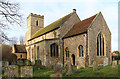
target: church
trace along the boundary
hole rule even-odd
[[[99,65],[103,65],[104,63],[111,64],[111,33],[107,24],[101,12],[98,13],[84,20],[81,20],[77,14],[76,9],[73,9],[73,11],[67,15],[66,15],[52,23],[44,27],[44,16],[39,15],[31,13],[27,18],[27,31],[25,37],[25,44],[27,52],[27,59],[31,61],[34,65],[36,59],[37,60],[41,60],[43,66],[51,65],[55,65],[54,64],[56,60],[60,60],[63,64],[64,65],[68,59],[69,60],[70,60],[72,65],[81,66],[81,67],[85,67],[86,63],[90,66],[92,66],[94,61],[96,61]],[[86,62],[86,58],[87,56],[88,60]]]

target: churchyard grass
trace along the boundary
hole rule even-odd
[[[33,69],[33,76],[36,77],[50,77],[50,75],[54,72],[54,68],[53,67],[49,68],[45,68],[45,67],[41,69],[37,69],[37,71],[34,66]]]
[[[73,67],[73,71],[74,71],[72,75],[70,76],[66,76],[65,73],[65,69],[63,69],[62,74],[63,77],[118,77],[118,65],[114,68],[112,68],[112,65],[107,65],[109,66],[99,66],[98,69],[99,70],[93,71],[93,68],[91,67],[87,69],[81,68],[83,69],[78,69],[77,71],[76,66]],[[51,74],[53,74],[54,70],[53,66],[52,68],[47,69],[49,68],[44,68],[35,70],[35,68],[33,69],[33,73],[34,77],[50,77]]]

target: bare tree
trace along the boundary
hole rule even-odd
[[[5,32],[1,33],[0,31],[0,44],[5,44],[6,40],[10,41],[6,35],[3,33]],[[1,37],[2,37],[2,38],[1,39]]]
[[[19,41],[20,39],[20,44],[24,44],[25,40],[25,37],[24,36],[20,36]]]
[[[19,4],[17,3],[12,3],[6,0],[0,0],[0,42],[4,42],[2,41],[6,40],[10,41],[7,36],[4,32],[4,30],[9,28],[8,24],[9,25],[12,24],[12,25],[16,24],[21,26],[22,20],[22,14],[21,16],[20,11]]]
[[[17,44],[18,42],[18,38],[16,37],[12,37],[9,42],[11,47],[13,44]]]

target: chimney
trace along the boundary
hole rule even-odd
[[[76,9],[73,9],[73,12],[76,12]]]

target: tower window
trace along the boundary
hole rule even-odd
[[[38,19],[36,22],[36,26],[38,26]]]

